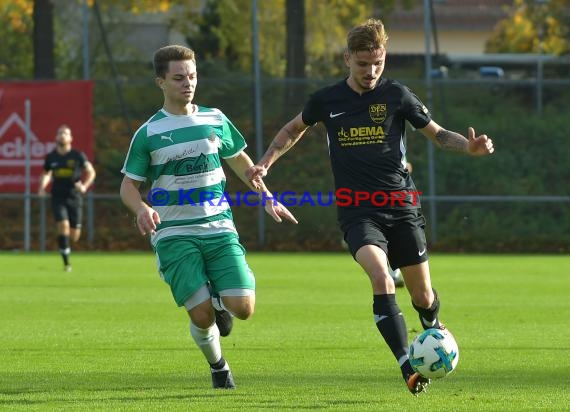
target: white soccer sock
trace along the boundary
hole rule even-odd
[[[206,359],[210,364],[214,364],[221,360],[222,355],[219,329],[215,323],[206,329],[199,328],[190,321],[190,330],[192,337],[204,355]]]

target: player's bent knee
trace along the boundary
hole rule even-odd
[[[241,320],[247,320],[253,315],[255,306],[255,299],[253,294],[249,296],[224,296],[223,298],[224,306],[237,318]]]
[[[193,324],[204,329],[208,327],[215,322],[214,311],[209,296],[207,288],[201,289],[186,302],[185,305],[187,312]]]
[[[233,315],[237,318],[241,320],[247,320],[253,315],[254,311],[254,303],[250,300],[243,300],[238,304],[234,305],[230,305],[228,308]]]
[[[231,312],[233,316],[241,320],[245,320],[249,318],[253,315],[255,306],[255,292],[251,289],[228,289],[220,292],[223,304],[227,310]]]
[[[206,329],[212,325],[215,321],[213,313],[190,311],[189,315],[193,324],[202,329]]]

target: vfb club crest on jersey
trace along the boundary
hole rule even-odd
[[[382,123],[385,121],[387,113],[387,105],[385,104],[373,104],[369,106],[369,114],[371,118],[371,120],[375,122],[376,123]]]

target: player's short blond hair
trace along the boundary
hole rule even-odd
[[[366,22],[352,28],[347,35],[347,50],[349,53],[353,53],[361,51],[373,51],[379,49],[385,49],[388,38],[384,25],[381,20],[370,18]]]

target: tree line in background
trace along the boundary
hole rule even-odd
[[[375,0],[367,2],[356,0],[275,0],[259,2],[257,19],[260,27],[261,65],[268,76],[295,78],[338,76],[341,69],[337,63],[339,49],[333,45],[343,45],[347,28],[372,16],[382,18],[389,29],[390,13],[397,5],[406,8],[418,7],[419,2],[410,0]],[[80,78],[81,22],[80,8],[84,0],[55,1],[51,0],[3,0],[0,4],[0,36],[2,43],[0,50],[0,79],[56,78],[61,79]],[[219,61],[235,71],[250,72],[252,61],[251,26],[251,0],[157,0],[87,0],[90,10],[102,13],[104,21],[110,23],[104,30],[120,31],[121,23],[129,22],[129,15],[162,14],[166,16],[168,26],[185,36],[189,45],[195,49],[201,59]],[[507,17],[496,25],[487,42],[487,52],[531,53],[540,51],[557,55],[567,54],[570,50],[570,0],[514,0]],[[96,70],[94,76],[109,75],[105,53],[102,53],[102,35],[91,36],[90,60]],[[136,59],[126,45],[119,42],[113,42],[113,53],[129,58]],[[92,16],[90,33],[97,33],[100,29]],[[59,12],[54,14],[55,5]]]

